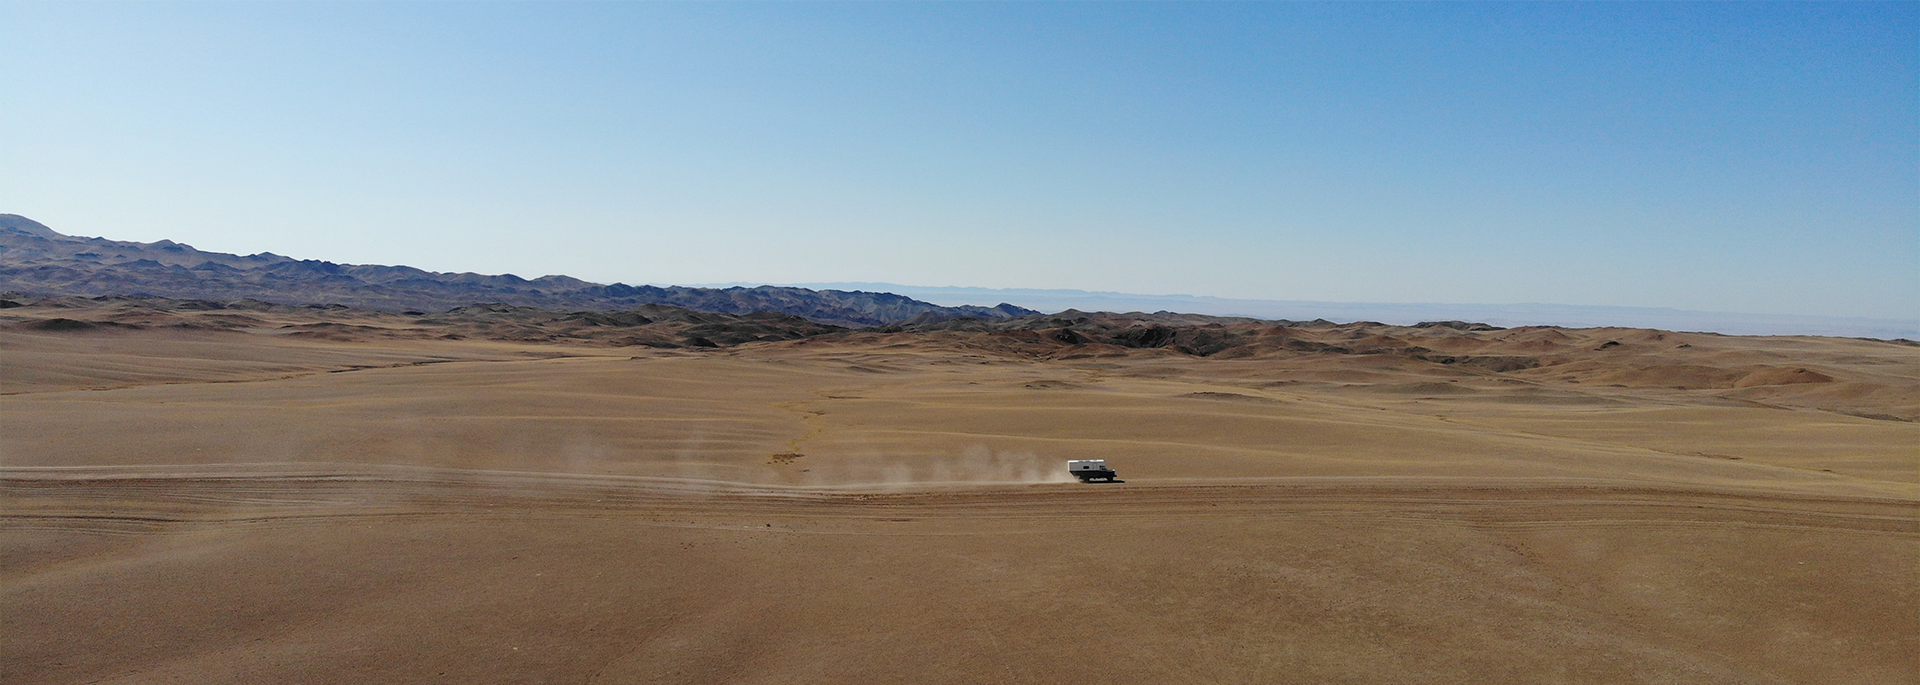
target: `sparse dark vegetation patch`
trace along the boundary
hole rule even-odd
[[[49,331],[77,331],[94,329],[99,326],[89,322],[65,318],[51,318],[32,323],[29,327],[36,330]]]
[[[1113,344],[1133,348],[1156,348],[1163,347],[1174,341],[1177,335],[1175,330],[1167,326],[1155,325],[1142,328],[1129,329],[1115,333],[1110,339]]]

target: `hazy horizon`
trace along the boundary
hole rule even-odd
[[[0,111],[0,206],[70,234],[185,242],[207,250],[624,283],[955,283],[970,287],[1188,294],[1229,300],[1455,304],[1521,302],[1915,321],[1920,308],[1920,9],[1910,4],[1409,5],[1395,4],[329,4],[0,4],[0,83],[18,105]]]
[[[1135,294],[1062,288],[978,288],[974,286],[919,286],[881,282],[723,282],[716,284],[673,284],[669,282],[637,282],[629,286],[684,286],[688,288],[757,288],[764,285],[817,290],[859,290],[904,295],[935,305],[994,305],[1010,303],[1046,314],[1074,309],[1115,313],[1167,311],[1217,317],[1300,320],[1326,319],[1349,323],[1367,319],[1388,324],[1413,324],[1427,320],[1473,320],[1499,326],[1542,326],[1659,328],[1751,336],[1848,336],[1852,338],[1920,338],[1920,320],[1810,315],[1764,315],[1651,307],[1610,307],[1606,305],[1566,305],[1562,303],[1422,303],[1418,301],[1307,301],[1303,299],[1240,299],[1184,294]],[[295,259],[310,259],[299,255],[281,255]]]
[[[1321,319],[1343,322],[1372,321],[1402,326],[1427,321],[1462,320],[1503,326],[1624,327],[1713,332],[1731,335],[1817,335],[1887,339],[1920,337],[1920,320],[1814,315],[1774,315],[1745,312],[1722,312],[1649,307],[1627,307],[1536,302],[1439,303],[1431,302],[1377,302],[1237,299],[1185,294],[1162,294],[1064,289],[1000,289],[957,286],[922,286],[890,283],[826,282],[769,284],[794,287],[875,290],[897,293],[942,306],[1012,304],[1053,314],[1065,310],[1153,313],[1158,311],[1299,321]],[[690,284],[710,287],[755,285],[753,283]]]
[[[1382,302],[1239,299],[1187,294],[1162,294],[1066,289],[997,288],[966,286],[932,286],[878,282],[773,283],[750,281],[711,283],[674,283],[639,281],[627,285],[677,286],[699,288],[759,287],[764,286],[888,292],[943,306],[1010,304],[1047,313],[1075,310],[1123,313],[1169,311],[1217,316],[1294,320],[1326,319],[1342,322],[1369,321],[1405,325],[1428,321],[1463,320],[1504,326],[1631,327],[1713,332],[1735,335],[1820,335],[1884,339],[1920,338],[1920,320],[1822,315],[1788,315],[1536,302],[1484,303]],[[298,259],[309,259],[300,255],[280,255]]]

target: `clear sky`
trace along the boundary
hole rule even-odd
[[[1104,290],[1266,299],[1655,306],[1716,311],[1920,318],[1920,3],[1165,4],[443,3],[94,4],[0,2],[0,212],[22,213],[66,233],[148,241],[169,238],[211,250],[534,276],[552,273],[631,283],[882,281],[907,284]]]

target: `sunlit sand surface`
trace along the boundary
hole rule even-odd
[[[1203,359],[1160,349],[1036,355],[985,334],[853,334],[705,351],[349,334],[320,337],[166,328],[1,332],[0,680],[10,683],[513,682],[646,683],[944,682],[1051,683],[1920,683],[1920,347],[1875,341],[1553,329],[1451,335],[1420,344],[1525,347],[1535,335],[1559,347],[1552,364],[1503,371],[1384,355],[1289,353]],[[1065,460],[1106,458],[1123,482],[1083,485],[1065,477]]]

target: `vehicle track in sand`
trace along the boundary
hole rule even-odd
[[[1920,501],[1892,498],[1826,496],[1633,483],[1527,482],[1481,483],[1402,479],[1299,480],[1250,483],[1140,483],[1111,486],[967,486],[931,484],[911,491],[865,491],[847,488],[797,488],[654,479],[613,479],[542,474],[433,471],[414,474],[386,473],[204,476],[112,475],[41,477],[11,473],[0,476],[0,495],[10,503],[0,527],[128,534],[161,533],[236,526],[263,527],[405,520],[620,519],[637,524],[816,533],[930,534],[902,523],[930,522],[963,523],[994,533],[1053,530],[1070,522],[1100,520],[1140,527],[1168,521],[1285,517],[1457,525],[1490,528],[1600,528],[1694,526],[1744,526],[1920,535]],[[869,530],[872,523],[890,523],[884,530]]]

